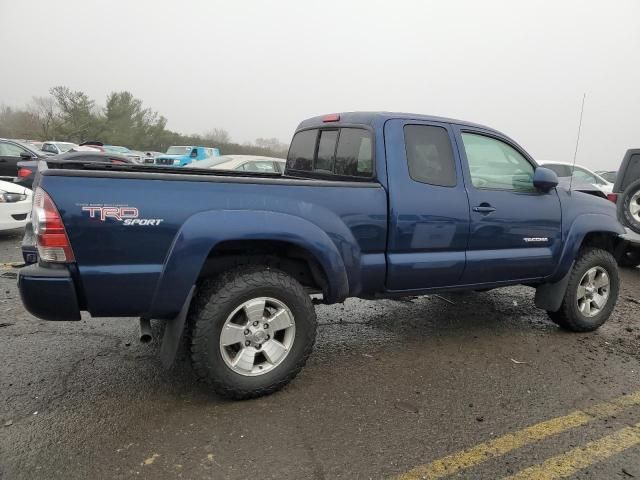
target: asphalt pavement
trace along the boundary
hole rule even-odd
[[[0,233],[0,479],[247,479],[314,479],[527,478],[640,479],[640,269],[623,270],[620,300],[610,321],[594,334],[563,333],[533,306],[533,289],[514,287],[485,292],[376,301],[349,300],[342,305],[317,307],[320,325],[316,348],[304,371],[283,391],[260,399],[238,402],[223,400],[198,383],[186,357],[166,372],[158,362],[158,343],[139,344],[136,318],[93,319],[86,315],[80,322],[43,322],[31,316],[21,307],[12,262],[20,261],[20,233]]]

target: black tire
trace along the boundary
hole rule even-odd
[[[636,194],[640,193],[640,179],[632,183],[624,190],[617,203],[618,217],[623,224],[628,227],[636,233],[640,234],[640,221],[632,215],[630,208],[632,201],[637,204],[639,198]]]
[[[636,249],[632,250],[628,250],[623,253],[618,260],[618,266],[625,268],[634,268],[640,265],[640,251]]]
[[[228,272],[213,280],[207,280],[199,287],[189,312],[188,320],[191,333],[191,357],[195,372],[203,380],[212,386],[216,393],[224,397],[234,399],[249,399],[273,393],[286,385],[300,372],[311,352],[315,341],[317,325],[315,310],[309,296],[295,279],[283,272],[264,266],[244,266]],[[259,297],[268,297],[276,299],[288,307],[295,320],[295,335],[289,351],[280,364],[274,367],[266,373],[255,376],[245,376],[231,369],[223,358],[220,346],[220,336],[225,322],[235,309],[247,301]]]
[[[564,329],[575,332],[587,332],[596,330],[609,318],[615,306],[619,290],[619,278],[617,264],[612,254],[604,250],[592,248],[581,251],[573,267],[560,310],[556,312],[547,312],[552,321]],[[578,298],[578,288],[583,277],[592,267],[599,267],[605,270],[609,278],[609,293],[605,304],[598,314],[591,317],[584,315],[578,308],[577,302]]]

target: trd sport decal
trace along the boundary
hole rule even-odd
[[[103,222],[108,218],[121,222],[126,226],[158,226],[164,219],[139,218],[139,212],[138,208],[125,205],[109,205],[87,204],[80,204],[82,212],[88,212],[90,218],[96,218]]]

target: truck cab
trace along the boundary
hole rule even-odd
[[[199,146],[171,146],[164,155],[155,156],[155,165],[174,166],[184,166],[194,162],[220,156],[220,152],[218,148],[205,147]]]

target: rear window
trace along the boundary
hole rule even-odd
[[[340,134],[336,155],[335,169],[335,173],[341,175],[364,177],[371,177],[373,173],[372,142],[370,132],[364,129],[350,128],[342,128]]]
[[[372,138],[369,131],[361,128],[346,127],[338,129],[315,129],[298,132],[294,137],[291,144],[287,160],[287,169],[294,171],[315,172],[322,174],[333,174],[343,176],[370,178],[373,174],[373,167]]]
[[[320,137],[318,143],[318,150],[314,168],[314,170],[320,170],[329,172],[333,172],[333,168],[335,157],[336,142],[338,138],[338,130],[322,130],[320,133]]]
[[[415,181],[437,186],[452,187],[457,185],[455,164],[450,139],[446,129],[440,127],[421,125],[406,125],[404,129],[406,154],[410,176]]]
[[[313,163],[317,133],[317,130],[307,130],[298,133],[294,136],[290,147],[287,162],[287,167],[294,170],[311,171],[313,167]]]

